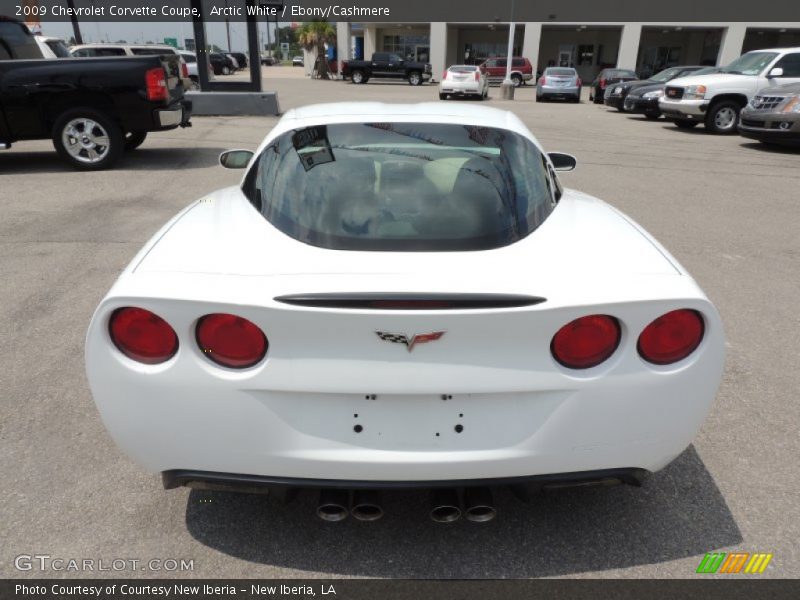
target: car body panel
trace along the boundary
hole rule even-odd
[[[495,84],[500,83],[505,79],[507,68],[507,57],[489,58],[480,64],[481,68],[486,72],[490,82]],[[523,84],[533,79],[534,75],[533,65],[531,64],[530,60],[524,57],[512,57],[512,61],[511,76],[517,75]]]
[[[678,262],[638,225],[608,204],[580,192],[566,190],[548,218],[533,233],[513,244],[492,250],[456,252],[337,251],[312,246],[282,234],[256,211],[238,187],[212,192],[177,215],[143,247],[98,306],[87,333],[86,360],[88,381],[104,422],[117,444],[146,469],[157,473],[178,469],[309,479],[410,482],[468,480],[620,468],[660,469],[683,451],[697,431],[709,409],[721,376],[724,355],[723,330],[717,311]],[[424,122],[505,128],[538,143],[516,116],[504,111],[455,103],[408,105],[346,103],[297,109],[286,114],[262,143],[260,151],[280,134],[316,124],[350,122]],[[527,294],[546,301],[514,308],[438,310],[341,309],[289,305],[277,298],[286,294],[327,293],[341,294],[382,292]],[[213,312],[236,313],[261,327],[269,340],[268,356],[250,369],[230,370],[209,361],[194,341],[196,319]],[[164,364],[144,365],[117,352],[109,338],[109,319],[115,308],[140,305],[170,322],[181,342],[177,353]],[[617,352],[603,364],[580,372],[559,365],[550,353],[550,340],[563,325],[585,314],[610,314],[619,319],[623,335]],[[636,338],[649,321],[677,307],[700,311],[707,333],[697,350],[680,362],[663,368],[645,363],[636,352]],[[376,335],[376,331],[405,335],[444,332],[433,340],[412,350]]]
[[[745,137],[771,143],[790,144],[795,145],[800,144],[800,84],[789,84],[780,86],[773,86],[760,90],[749,104],[742,109],[740,116],[739,133]]]
[[[478,67],[466,65],[453,65],[447,69],[442,80],[439,84],[439,95],[474,96],[482,97],[488,93],[489,83],[487,75]],[[471,69],[472,71],[457,72],[458,69]],[[478,73],[478,79],[475,79],[475,73]]]
[[[626,104],[627,96],[644,88],[649,88],[653,86],[659,86],[662,90],[668,81],[670,81],[687,76],[690,72],[703,69],[701,66],[674,66],[655,74],[652,78],[644,80],[638,80],[616,83],[609,89],[604,98],[604,103],[609,106],[624,110],[628,110]],[[663,78],[671,77],[662,82],[653,80],[655,78]],[[637,96],[641,96],[644,92],[643,91]],[[674,74],[670,77],[670,73]]]
[[[565,98],[580,99],[582,84],[580,77],[575,69],[558,67],[556,68],[546,68],[541,77],[537,80],[536,87],[537,99],[558,98]],[[571,74],[566,73],[571,70]]]
[[[778,84],[800,83],[800,73],[778,77],[770,76],[771,71],[788,55],[800,55],[800,48],[775,48],[755,50],[744,55],[755,53],[775,53],[775,55],[758,74],[749,75],[733,73],[725,73],[723,68],[721,73],[697,75],[675,79],[666,86],[665,95],[658,103],[663,114],[669,118],[677,119],[686,118],[696,120],[702,120],[708,108],[715,98],[722,96],[742,98],[742,106],[750,101],[760,89]],[[691,99],[683,98],[683,92],[689,86],[705,85],[707,89],[703,99]]]

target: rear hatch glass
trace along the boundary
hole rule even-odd
[[[374,123],[320,125],[296,130],[280,135],[261,153],[246,177],[243,191],[263,217],[288,236],[311,245],[340,250],[425,251],[479,250],[506,246],[530,234],[548,217],[554,205],[554,193],[543,156],[530,140],[511,131],[489,127],[434,123]]]

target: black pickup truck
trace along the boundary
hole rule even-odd
[[[366,83],[372,78],[383,78],[406,79],[410,85],[419,85],[431,78],[431,64],[407,61],[398,55],[391,53],[378,52],[374,53],[371,61],[355,60],[342,62],[342,74],[345,79],[349,78],[354,84]]]
[[[25,25],[14,20],[0,17],[0,149],[10,149],[12,142],[51,138],[58,154],[77,169],[97,170],[111,167],[125,151],[135,149],[143,142],[148,132],[190,126],[191,103],[185,100],[182,78],[185,65],[178,55],[159,55],[109,58],[43,59],[35,41]]]

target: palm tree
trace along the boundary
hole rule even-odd
[[[328,78],[328,63],[325,51],[325,44],[331,44],[336,42],[336,30],[329,22],[316,20],[318,21],[305,22],[297,31],[297,39],[299,44],[306,50],[310,52],[315,51],[316,55],[315,67],[314,72],[321,78]]]

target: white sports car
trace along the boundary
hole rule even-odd
[[[143,247],[97,308],[86,337],[87,376],[102,419],[118,445],[146,469],[163,474],[164,485],[277,493],[297,487],[321,490],[320,517],[375,519],[383,513],[377,490],[403,487],[432,489],[432,517],[439,521],[490,519],[494,514],[490,486],[513,485],[520,489],[618,483],[640,484],[645,474],[663,468],[689,445],[708,412],[721,378],[724,354],[723,328],[715,308],[680,264],[636,223],[599,199],[562,187],[555,171],[574,168],[574,157],[544,151],[523,123],[510,112],[470,105],[346,103],[305,107],[287,112],[256,151],[229,151],[220,157],[225,167],[247,167],[241,185],[213,192],[179,213]]]

